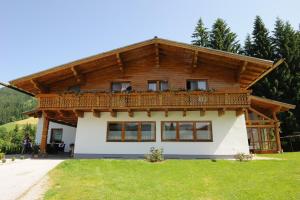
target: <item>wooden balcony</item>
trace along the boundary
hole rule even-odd
[[[38,106],[38,110],[90,110],[94,109],[103,110],[127,110],[132,109],[139,110],[152,109],[150,110],[171,109],[218,109],[223,108],[230,109],[244,108],[249,107],[250,103],[249,96],[249,91],[227,92],[208,92],[196,91],[194,92],[182,91],[171,92],[142,92],[120,93],[94,93],[72,94],[65,94],[61,95],[57,94],[41,94],[37,96],[39,105]]]

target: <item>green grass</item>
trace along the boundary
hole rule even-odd
[[[11,122],[6,124],[0,125],[0,128],[6,128],[7,131],[13,130],[14,129],[16,124],[20,125],[19,126],[19,128],[20,128],[25,125],[28,124],[36,125],[38,120],[39,119],[31,117],[23,120],[22,120]]]
[[[254,200],[258,199],[271,200],[300,200],[300,153],[286,153],[279,155],[266,155],[272,157],[282,158],[284,160],[264,160],[245,162],[218,160],[215,162],[208,160],[168,160],[161,163],[150,163],[140,160],[67,160],[50,172],[51,187],[45,195],[45,199],[82,199],[86,200],[91,199],[96,199],[153,200],[167,199],[174,200],[178,199],[182,200],[189,199],[196,200],[200,199],[213,200],[223,199],[234,200]]]

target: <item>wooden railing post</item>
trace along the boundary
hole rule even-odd
[[[43,155],[44,154],[46,153],[47,141],[48,132],[49,124],[49,120],[45,113],[43,113],[42,117],[43,121],[42,136],[41,138],[40,151]]]
[[[276,112],[273,112],[273,119],[275,120],[275,124],[274,128],[276,139],[277,149],[278,153],[281,153],[282,151],[280,136],[280,121],[279,123],[278,119],[276,115]]]

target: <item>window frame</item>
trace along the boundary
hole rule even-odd
[[[147,83],[147,90],[149,91],[156,92],[163,91],[161,92],[169,90],[169,81],[167,80],[148,80]],[[168,86],[168,89],[164,90],[161,90],[161,82],[166,82]],[[156,89],[155,91],[151,90],[149,90],[149,83],[155,83],[156,85]]]
[[[209,88],[208,79],[202,79],[204,78],[200,79],[187,79],[186,82],[185,86],[187,91],[200,91],[199,87],[197,90],[190,90],[192,89],[189,90],[187,86],[188,81],[205,81],[206,83],[206,89],[204,90],[208,90]]]
[[[164,142],[213,142],[213,136],[212,125],[212,121],[161,121],[161,141]],[[180,139],[180,132],[179,134],[180,126],[179,124],[180,122],[185,123],[193,123],[193,137],[192,141],[191,139],[184,140],[186,139]],[[196,123],[202,123],[200,122],[209,123],[209,127],[210,139],[197,139],[196,136]],[[164,139],[164,123],[172,123],[170,122],[176,123],[176,139]]]
[[[130,85],[132,88],[131,81],[111,81],[110,84],[110,92],[123,92],[121,90],[119,91],[113,91],[113,84],[116,83],[129,83],[129,87]]]
[[[156,142],[156,121],[108,121],[107,124],[106,138],[106,142]],[[137,123],[138,125],[138,127],[137,140],[126,140],[125,137],[125,127],[126,123]],[[121,140],[110,140],[108,136],[109,136],[109,123],[120,123],[121,125]],[[149,140],[142,139],[142,131],[141,127],[142,123],[150,123],[154,124],[154,138]]]
[[[61,141],[57,142],[54,140],[54,143],[61,143],[63,140],[63,128],[51,128],[50,143],[52,143],[53,139],[53,135],[55,130],[61,130]]]

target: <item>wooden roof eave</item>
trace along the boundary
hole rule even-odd
[[[277,108],[277,109],[273,111],[279,112],[282,112],[287,111],[291,109],[295,109],[296,106],[291,104],[286,103],[273,100],[260,97],[251,95],[250,98],[251,104],[258,105],[258,106],[269,105],[273,108]]]
[[[10,84],[16,85],[22,82],[37,78],[42,76],[62,70],[68,69],[74,66],[94,61],[95,60],[109,56],[138,48],[157,43],[173,46],[175,47],[189,49],[194,51],[206,53],[224,57],[236,59],[242,61],[246,61],[254,63],[259,65],[268,66],[266,67],[272,66],[272,61],[260,59],[242,55],[232,53],[213,49],[202,47],[200,47],[188,44],[181,43],[169,40],[157,38],[152,39],[148,40],[142,42],[119,48],[92,56],[88,57],[61,65],[52,68],[39,72],[26,76],[10,81]]]

